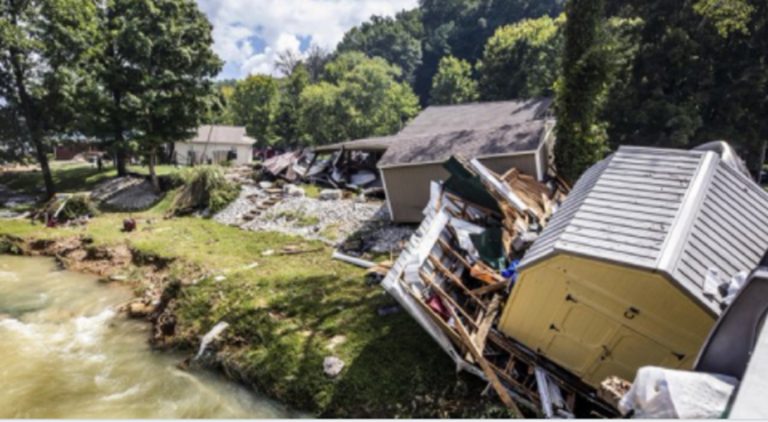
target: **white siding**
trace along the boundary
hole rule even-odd
[[[189,154],[191,150],[195,153],[198,164],[207,162],[208,159],[213,160],[217,154],[225,154],[234,148],[237,153],[237,158],[234,163],[240,165],[248,164],[252,163],[253,151],[251,145],[233,144],[209,144],[197,143],[175,142],[175,154],[178,164],[185,165],[189,165]]]

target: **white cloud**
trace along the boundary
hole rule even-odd
[[[418,0],[197,0],[202,11],[207,15],[214,27],[213,35],[215,41],[214,50],[228,64],[221,77],[243,77],[253,73],[274,73],[274,64],[278,53],[287,49],[298,51],[301,38],[311,37],[311,43],[332,51],[348,29],[366,20],[373,14],[391,16],[401,10],[415,7]]]

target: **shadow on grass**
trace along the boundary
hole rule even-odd
[[[187,323],[201,319],[206,321],[195,330],[198,337],[220,320],[230,322],[225,340],[231,348],[238,350],[232,357],[248,383],[289,405],[326,417],[461,416],[488,403],[479,397],[484,384],[469,375],[457,375],[453,363],[428,335],[404,312],[383,317],[376,314],[379,307],[392,304],[393,300],[379,287],[366,287],[360,277],[345,278],[330,274],[306,277],[217,283],[205,282],[186,293],[181,306],[181,320]],[[329,356],[339,356],[347,366],[337,378],[330,378],[323,372],[323,359]],[[343,337],[336,345],[331,339]]]
[[[53,178],[58,192],[67,193],[90,190],[99,183],[108,178],[116,175],[115,171],[111,169],[105,169],[101,171],[89,165],[73,165],[69,166],[52,169]],[[13,171],[0,174],[0,182],[9,188],[18,191],[26,193],[36,194],[44,191],[44,185],[42,173],[39,171],[26,171],[14,172]]]

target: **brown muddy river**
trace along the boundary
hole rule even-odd
[[[147,344],[149,326],[145,323],[127,320],[115,312],[116,307],[132,298],[132,293],[125,287],[99,284],[93,276],[58,270],[53,260],[46,258],[0,256],[0,418],[282,418],[299,416],[282,406],[207,371],[181,371],[175,365],[185,357],[151,351]]]

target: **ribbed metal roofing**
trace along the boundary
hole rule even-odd
[[[715,314],[719,313],[721,297],[705,292],[704,280],[709,269],[717,271],[721,282],[726,282],[736,273],[756,267],[768,247],[768,194],[753,182],[724,162],[713,152],[634,147],[621,147],[617,152],[589,169],[575,186],[568,198],[539,238],[528,251],[522,262],[522,269],[556,253],[568,253],[664,273],[682,289]]]

